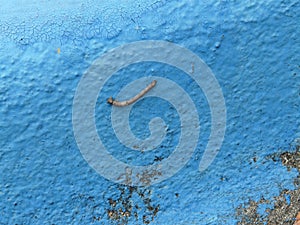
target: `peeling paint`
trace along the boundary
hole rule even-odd
[[[153,193],[151,189],[134,187],[126,186],[121,186],[120,184],[119,188],[120,192],[119,196],[114,198],[110,198],[107,200],[110,206],[106,211],[109,219],[115,222],[120,225],[127,224],[130,219],[135,221],[135,223],[142,224],[140,223],[149,224],[153,222],[159,210],[160,205],[154,205],[152,202],[151,197]],[[138,196],[140,201],[136,200],[136,198],[133,198],[133,195]],[[145,212],[140,210],[145,209]]]
[[[237,216],[239,219],[238,225],[251,225],[255,224],[260,225],[275,225],[292,225],[296,222],[296,217],[300,209],[300,188],[299,184],[300,174],[300,144],[299,140],[298,140],[294,150],[276,154],[273,154],[266,157],[267,159],[271,159],[275,161],[280,160],[283,165],[286,166],[289,172],[292,168],[296,168],[299,173],[294,183],[296,188],[295,190],[282,190],[279,196],[275,196],[269,200],[262,198],[258,201],[249,200],[249,202],[237,208]],[[266,206],[263,213],[259,213],[259,207],[263,205]]]

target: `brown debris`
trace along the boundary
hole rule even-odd
[[[294,224],[295,225],[300,225],[300,213],[299,211],[296,217],[296,220]]]

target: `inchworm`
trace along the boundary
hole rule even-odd
[[[115,100],[111,97],[107,99],[107,101],[108,103],[113,105],[115,106],[124,107],[122,106],[127,106],[133,103],[139,99],[143,96],[155,86],[157,82],[155,79],[154,81],[153,81],[144,89],[138,94],[132,98],[128,100],[119,102],[120,101]]]

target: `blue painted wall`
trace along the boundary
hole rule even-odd
[[[0,224],[120,224],[124,223],[133,224],[194,224],[237,224],[236,208],[250,199],[257,200],[263,197],[270,200],[283,189],[294,189],[293,180],[298,174],[295,170],[288,172],[282,164],[268,159],[268,155],[293,149],[294,140],[300,137],[300,82],[299,43],[300,29],[298,20],[300,16],[300,4],[298,0],[276,1],[229,1],[157,1],[146,0],[121,3],[112,0],[102,4],[97,1],[59,1],[34,3],[1,1],[0,16],[0,218]],[[118,145],[109,122],[111,106],[100,102],[109,95],[116,96],[122,86],[143,76],[161,76],[179,83],[197,105],[201,127],[198,145],[192,157],[182,170],[169,179],[149,187],[131,188],[114,183],[97,174],[83,158],[74,138],[72,123],[72,105],[77,85],[85,72],[96,59],[109,50],[124,44],[140,40],[164,40],[183,46],[198,55],[213,71],[222,89],[226,104],[227,116],[226,133],[222,147],[214,162],[202,174],[197,169],[210,134],[210,113],[204,93],[192,80],[181,71],[151,63],[144,63],[136,67],[132,66],[111,77],[103,92],[99,94],[99,106],[96,110],[96,124],[99,135],[110,148],[113,156],[129,163],[144,164],[155,159],[150,153],[128,157],[123,151],[130,151],[122,145]],[[135,135],[142,137],[149,135],[147,124],[154,115],[164,118],[171,131],[161,151],[154,152],[160,157],[167,157],[178,142],[180,127],[177,113],[167,102],[156,99],[145,99],[134,106],[130,119]],[[154,102],[155,113],[148,115]],[[130,215],[121,214],[120,207],[124,212],[129,211]]]

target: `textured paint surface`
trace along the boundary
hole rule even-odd
[[[270,160],[269,156],[294,149],[295,139],[300,137],[300,64],[299,60],[300,4],[298,0],[236,1],[148,1],[129,1],[122,4],[115,1],[108,1],[104,4],[96,1],[81,1],[49,4],[45,1],[34,3],[2,2],[0,10],[0,224],[145,224],[237,224],[236,208],[252,199],[257,202],[262,198],[270,200],[271,209],[275,197],[284,189],[295,190],[294,179],[298,173],[296,169],[287,170],[280,161]],[[134,133],[141,138],[150,135],[147,126],[149,120],[157,115],[164,118],[170,129],[170,135],[163,145],[162,151],[151,154],[138,154],[133,157],[125,153],[128,149],[117,142],[108,120],[110,106],[100,102],[111,95],[115,96],[124,85],[143,76],[160,76],[171,79],[189,93],[192,100],[197,101],[201,130],[198,146],[188,164],[174,176],[163,182],[147,188],[131,188],[115,184],[96,173],[84,160],[75,142],[72,127],[72,107],[75,90],[82,75],[94,60],[110,49],[129,42],[152,39],[170,41],[189,49],[203,59],[213,71],[222,88],[227,108],[227,129],[222,148],[212,165],[201,174],[197,169],[209,136],[210,114],[204,94],[184,73],[153,63],[146,63],[124,69],[110,79],[103,92],[99,94],[99,105],[96,109],[97,130],[116,158],[134,164],[152,163],[168,156],[178,141],[179,125],[177,112],[166,102],[152,99],[139,102],[133,107],[130,122]],[[266,213],[261,205],[261,215]]]

